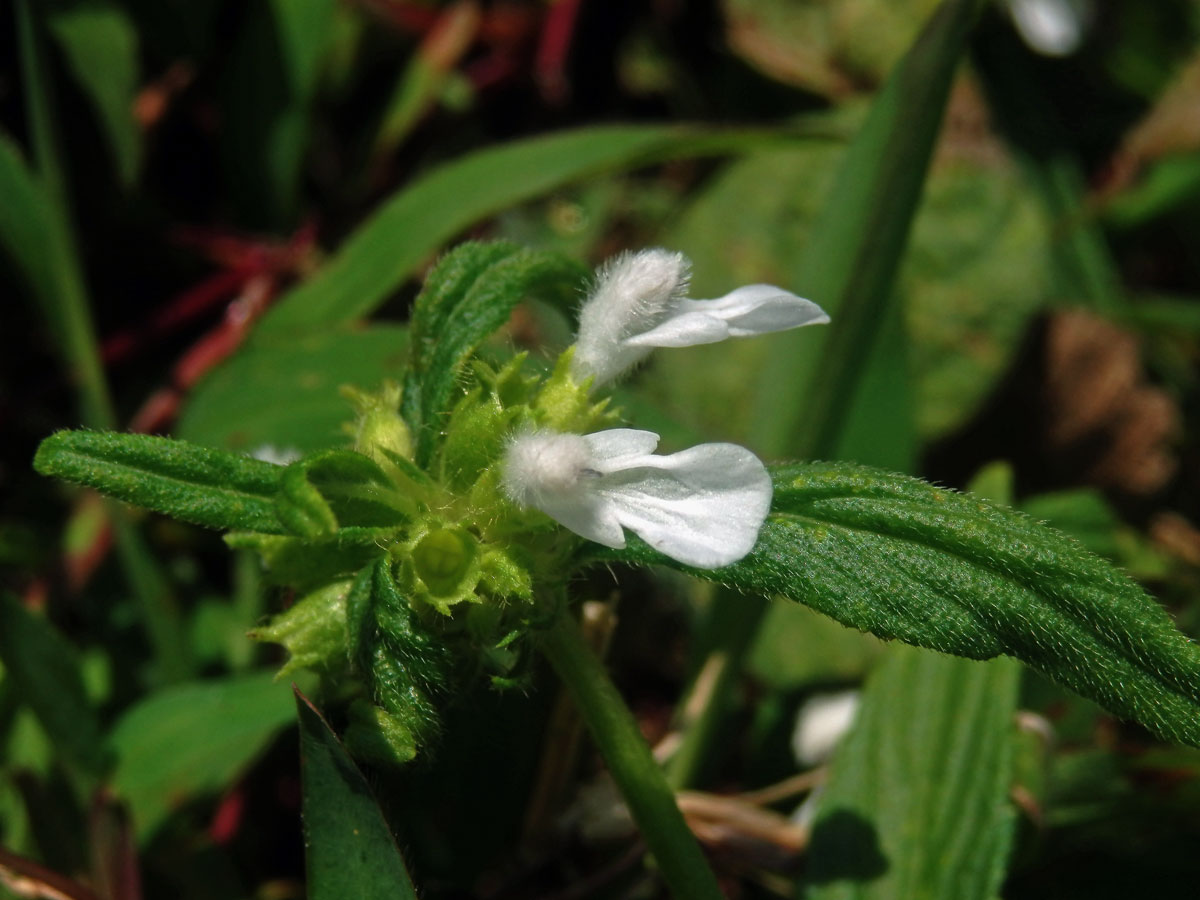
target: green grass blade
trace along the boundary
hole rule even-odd
[[[189,522],[221,530],[244,530],[277,533],[285,531],[275,514],[274,503],[283,467],[230,453],[154,436],[85,431],[61,431],[42,441],[33,464],[40,473],[97,489],[110,497]]]
[[[340,900],[349,896],[369,900],[416,900],[417,895],[391,831],[367,783],[326,722],[308,700],[296,692],[296,705],[299,714],[303,795],[303,812],[306,840],[307,896],[312,900]]]
[[[17,0],[18,39],[36,173],[26,166],[16,146],[0,135],[0,244],[12,258],[19,273],[26,279],[31,297],[60,341],[60,351],[68,376],[77,388],[82,422],[92,428],[115,428],[117,422],[97,342],[84,273],[71,228],[70,209],[58,145],[51,79],[43,57],[38,24],[27,0]],[[166,580],[140,536],[119,511],[113,516],[115,540],[128,582],[137,597],[161,674],[172,679],[183,677],[188,670],[182,626]]]
[[[260,333],[305,332],[360,318],[371,312],[420,267],[444,243],[483,218],[577,180],[600,173],[677,157],[720,155],[759,146],[788,137],[778,132],[718,132],[671,126],[614,126],[585,128],[519,141],[473,153],[442,165],[394,194],[335,254],[318,274],[286,295],[260,323]]]
[[[88,699],[74,650],[48,621],[34,615],[9,594],[0,592],[0,660],[4,667],[4,678],[12,680],[22,701],[29,706],[59,753],[89,776],[99,779],[106,773],[110,757],[102,738],[96,709]]]
[[[70,376],[78,387],[83,421],[93,427],[112,427],[116,421],[98,351],[84,284],[70,234],[52,192],[26,165],[18,149],[10,140],[0,135],[0,195],[5,199],[0,205],[0,246],[11,259],[30,289],[30,295],[61,341],[61,352]]]
[[[54,207],[65,205],[66,190],[65,177],[58,145],[57,121],[54,112],[54,97],[53,86],[44,53],[40,23],[29,0],[15,0],[14,6],[17,29],[17,36],[30,145],[37,175],[51,198]]]
[[[964,51],[966,37],[981,5],[980,0],[945,0],[874,101],[868,119],[850,147],[836,181],[789,285],[825,308],[833,318],[819,358],[793,351],[797,336],[787,335],[774,340],[775,352],[761,379],[760,402],[752,443],[770,453],[815,458],[834,454],[882,323],[940,125],[954,71]],[[802,406],[778,403],[778,385],[793,385],[793,393],[807,398]]]
[[[141,135],[132,112],[139,79],[139,43],[135,25],[124,10],[109,1],[74,4],[51,11],[46,18],[47,29],[54,38],[77,85],[91,103],[110,148],[120,182],[127,187],[134,182],[140,163],[142,150]]]
[[[982,664],[898,646],[868,680],[856,722],[834,760],[812,833],[806,900],[905,900],[919,896],[931,900],[991,900],[999,893],[1011,844],[1014,815],[1008,796],[1013,776],[1015,706],[1020,668],[1013,660],[996,660]]]

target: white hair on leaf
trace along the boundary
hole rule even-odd
[[[517,505],[535,507],[579,535],[609,547],[622,548],[626,545],[624,529],[628,528],[653,547],[681,563],[711,570],[741,560],[753,547],[770,507],[773,486],[763,463],[746,448],[726,443],[703,444],[668,456],[652,454],[660,438],[652,432],[629,429],[613,429],[584,436],[544,430],[520,433],[511,440],[503,462],[503,488]]]

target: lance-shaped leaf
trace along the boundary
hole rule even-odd
[[[522,250],[506,242],[463,244],[446,255],[434,269],[414,307],[410,328],[411,362],[404,388],[402,413],[417,435],[417,462],[428,462],[435,448],[441,418],[448,413],[456,401],[455,388],[464,365],[485,339],[506,323],[514,307],[528,296],[539,296],[565,306],[576,298],[590,273],[578,263],[553,253]]]
[[[679,126],[593,126],[534,137],[473,152],[438,166],[396,192],[352,234],[315,276],[290,291],[264,317],[257,330],[264,335],[302,333],[361,318],[374,310],[446,242],[481,219],[585,177],[607,171],[645,165],[672,158],[728,154],[788,140],[790,136],[776,131],[711,131]]]
[[[1116,569],[1065,536],[1016,512],[908,477],[848,464],[813,463],[779,466],[772,473],[775,489],[772,511],[751,554],[733,566],[697,574],[758,595],[780,595],[804,603],[851,627],[948,653],[980,660],[1008,653],[1124,718],[1136,721],[1163,737],[1200,747],[1200,648],[1177,630],[1161,607]],[[683,567],[639,543],[611,555],[631,561]]]
[[[296,697],[299,715],[303,793],[303,814],[306,837],[307,896],[315,900],[334,900],[346,897],[406,900],[417,896],[396,843],[367,782],[318,711],[297,690]]]
[[[111,432],[61,431],[42,441],[33,464],[38,472],[90,487],[122,501],[186,521],[216,529],[282,533],[286,531],[276,516],[273,503],[284,468],[244,456],[159,437]]]

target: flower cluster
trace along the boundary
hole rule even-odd
[[[583,435],[543,429],[523,429],[510,440],[503,461],[503,488],[518,506],[536,508],[579,535],[608,547],[624,548],[626,527],[663,554],[698,568],[715,569],[738,561],[751,551],[770,508],[772,485],[763,463],[747,449],[728,443],[703,444],[668,456],[654,455],[659,436],[649,431],[614,429]],[[818,305],[774,286],[759,284],[743,287],[715,300],[687,299],[689,265],[684,255],[659,248],[616,257],[598,271],[596,283],[581,311],[578,339],[570,359],[570,377],[590,390],[623,374],[657,347],[684,347],[828,322],[828,317]]]

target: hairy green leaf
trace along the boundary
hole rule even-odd
[[[286,531],[274,512],[274,500],[283,467],[239,455],[159,437],[111,432],[61,431],[42,441],[33,463],[38,472],[90,487],[117,499],[186,521],[216,529],[282,533]]]
[[[813,826],[807,900],[905,900],[916,897],[946,900],[992,900],[999,892],[1011,843],[1014,815],[1008,796],[1013,778],[1015,724],[1014,716],[1020,667],[1009,659],[978,663],[905,647],[894,647],[867,683],[854,727],[835,757]]]
[[[307,896],[313,900],[339,900],[346,897],[387,900],[415,900],[417,895],[389,827],[367,783],[327,723],[307,699],[297,692],[296,701],[299,714],[303,795],[303,816],[306,838]]]
[[[439,166],[396,193],[345,244],[318,274],[287,294],[264,318],[258,327],[263,334],[306,332],[336,323],[352,321],[370,313],[405,281],[443,244],[479,220],[568,183],[606,171],[680,157],[721,155],[794,139],[782,132],[742,131],[718,132],[672,126],[612,126],[585,128],[523,140],[473,153]]]
[[[12,680],[22,701],[28,705],[59,752],[90,776],[101,777],[107,769],[110,755],[102,739],[97,711],[87,697],[82,676],[74,650],[48,621],[31,613],[8,593],[0,592],[0,660],[4,667],[4,678]]]
[[[434,700],[450,687],[452,658],[445,644],[425,626],[408,600],[397,587],[389,560],[383,557],[360,572],[353,584],[347,598],[347,621],[352,662],[368,686],[372,701],[387,713],[387,730],[402,735],[407,755],[380,733],[368,736],[368,722],[359,722],[346,737],[352,746],[366,747],[376,744],[381,737],[392,746],[393,755],[402,761],[413,756],[426,740],[437,732],[441,722]]]
[[[412,355],[403,395],[402,413],[417,435],[417,462],[428,463],[441,430],[441,420],[452,408],[462,368],[481,343],[504,324],[519,301],[534,295],[564,303],[577,296],[590,273],[577,262],[552,253],[523,250],[504,242],[486,244],[472,242],[458,246],[444,257],[434,269],[414,307],[410,331]]]
[[[775,489],[772,511],[751,554],[731,567],[696,574],[760,595],[781,595],[808,605],[851,627],[948,653],[980,660],[1008,653],[1121,716],[1139,722],[1162,737],[1200,747],[1200,648],[1175,628],[1166,613],[1136,584],[1065,536],[1016,512],[908,477],[843,463],[810,463],[779,466],[772,471]],[[635,540],[617,557],[681,567]]]

